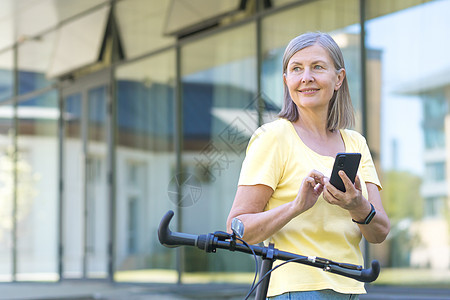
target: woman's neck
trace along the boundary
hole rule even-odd
[[[329,137],[332,132],[327,127],[327,113],[309,113],[303,112],[299,110],[299,117],[297,121],[293,122],[294,126],[303,131],[307,132],[311,135],[314,135],[321,138],[325,138]]]

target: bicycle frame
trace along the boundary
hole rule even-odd
[[[173,211],[169,210],[163,217],[158,228],[158,235],[160,243],[165,246],[171,248],[181,246],[194,246],[209,253],[215,253],[217,248],[257,255],[262,257],[262,261],[260,275],[261,278],[268,274],[257,288],[255,300],[259,300],[266,299],[270,275],[269,271],[272,269],[273,262],[278,259],[283,261],[296,260],[294,262],[303,264],[323,269],[325,271],[354,279],[363,282],[371,282],[377,279],[380,271],[380,266],[378,260],[372,260],[370,269],[363,269],[362,266],[344,263],[335,262],[324,258],[298,255],[293,253],[277,250],[272,243],[265,247],[254,245],[246,245],[236,241],[235,236],[221,231],[201,235],[173,232],[169,229],[170,222],[174,215]]]

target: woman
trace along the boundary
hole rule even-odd
[[[362,234],[369,243],[381,243],[386,237],[390,229],[389,220],[383,208],[379,191],[381,187],[366,141],[360,134],[347,128],[354,124],[353,108],[351,103],[342,53],[333,39],[326,33],[307,33],[293,39],[286,48],[283,59],[284,105],[278,120],[264,125],[255,132],[249,143],[244,161],[234,202],[228,217],[227,226],[230,231],[232,218],[239,218],[244,224],[244,239],[252,244],[268,241],[273,242],[278,249],[301,254],[323,257],[339,261],[362,265],[363,259],[359,246]],[[277,299],[357,299],[357,295],[365,292],[364,285],[354,280],[300,264],[290,263],[271,274],[268,296]],[[340,152],[360,152],[362,156],[357,178],[353,184],[343,171],[339,174],[345,184],[346,192],[341,192],[328,182],[335,156]]]

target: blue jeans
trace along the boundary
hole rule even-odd
[[[280,295],[273,297],[267,299],[274,300],[341,300],[339,299],[346,300],[355,300],[359,299],[359,295],[355,294],[344,294],[336,292],[330,289],[315,291],[295,292],[290,292]]]

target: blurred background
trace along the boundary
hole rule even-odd
[[[281,107],[283,97],[281,60],[285,46],[293,37],[308,31],[325,31],[333,36],[344,53],[352,99],[357,115],[356,129],[366,136],[383,185],[382,201],[393,225],[388,239],[380,245],[361,244],[367,260],[379,259],[383,271],[374,285],[450,287],[450,138],[450,35],[450,0],[166,0],[0,0],[0,282],[57,282],[69,279],[106,280],[117,282],[172,283],[251,282],[254,270],[254,259],[247,255],[221,251],[212,256],[193,248],[167,249],[159,244],[156,232],[160,219],[169,208],[176,211],[172,229],[197,234],[223,230],[235,193],[240,169],[249,137],[258,126],[274,119]]]

